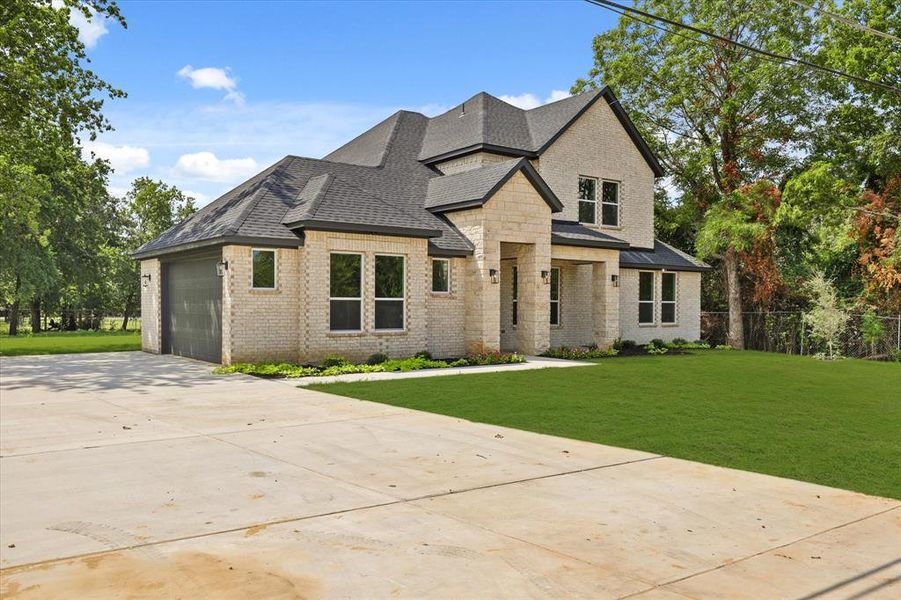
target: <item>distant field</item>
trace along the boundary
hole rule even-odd
[[[139,331],[75,331],[71,332],[53,332],[34,334],[25,334],[14,336],[0,335],[0,356],[12,356],[95,352],[106,352],[139,350],[141,346],[141,335]]]

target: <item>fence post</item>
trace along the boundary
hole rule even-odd
[[[901,313],[897,317],[897,327],[896,346],[896,350],[901,350]]]
[[[800,355],[803,356],[804,354],[804,340],[805,326],[805,322],[802,314],[801,322],[800,343]]]

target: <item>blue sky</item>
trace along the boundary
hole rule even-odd
[[[120,1],[128,29],[112,23],[80,23],[93,67],[103,78],[129,93],[127,99],[106,102],[105,112],[115,129],[87,147],[110,160],[116,169],[109,187],[119,194],[138,176],[149,175],[190,191],[202,205],[287,154],[321,156],[401,108],[436,114],[483,90],[527,107],[559,96],[590,69],[592,36],[613,26],[615,15],[583,2],[303,2],[184,2]]]

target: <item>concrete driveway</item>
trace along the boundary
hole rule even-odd
[[[481,597],[702,598],[901,597],[901,503],[825,487],[358,401],[243,376],[212,377],[209,365],[171,357],[122,353],[1,359],[0,364],[0,594],[5,598],[115,598]]]

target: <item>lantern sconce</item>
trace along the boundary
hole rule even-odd
[[[542,270],[541,273],[541,278],[544,284],[549,285],[551,281],[550,272],[551,271],[546,270]]]
[[[499,274],[497,269],[489,269],[489,277],[492,284],[496,284],[499,283]]]
[[[151,280],[151,274],[145,274],[141,276],[142,282],[142,287],[148,287]]]
[[[228,261],[219,261],[216,266],[217,274],[219,277],[223,277],[228,269]]]
[[[619,278],[617,274],[613,274],[612,276],[611,274],[611,279],[613,287],[619,287]]]

